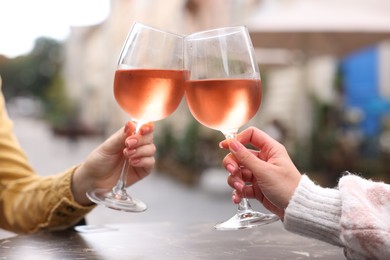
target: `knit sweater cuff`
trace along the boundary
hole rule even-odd
[[[304,174],[285,211],[284,224],[285,229],[303,236],[309,237],[321,240],[328,243],[341,246],[340,237],[341,200],[339,190],[320,187],[314,183]]]

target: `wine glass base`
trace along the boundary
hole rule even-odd
[[[233,230],[247,229],[262,225],[268,224],[280,220],[277,216],[273,214],[266,214],[251,210],[248,210],[243,212],[238,211],[233,217],[226,221],[219,223],[214,226],[215,229],[224,231]]]
[[[91,191],[87,192],[87,197],[93,202],[100,205],[103,205],[109,208],[121,211],[132,212],[142,212],[146,210],[147,206],[145,203],[138,199],[131,197],[127,194],[118,198],[112,191],[112,189],[96,189]]]

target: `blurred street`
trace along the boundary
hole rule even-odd
[[[87,217],[87,224],[101,224],[135,222],[143,222],[147,221],[154,222],[176,222],[189,223],[210,222],[210,225],[228,218],[232,216],[236,208],[230,201],[231,190],[226,183],[226,173],[221,169],[209,170],[197,187],[188,187],[162,174],[155,172],[142,181],[130,188],[130,194],[146,202],[149,207],[147,211],[142,213],[129,213],[116,211],[100,206],[96,207]],[[35,170],[41,175],[48,175],[55,174],[66,169],[71,166],[80,162],[99,144],[103,141],[103,137],[83,138],[72,142],[67,139],[54,136],[46,124],[39,120],[13,116],[15,132],[22,146],[25,150]],[[253,202],[254,208],[259,208],[260,204]]]

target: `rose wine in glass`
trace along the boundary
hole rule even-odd
[[[114,95],[116,100],[119,105],[130,117],[136,126],[136,132],[138,132],[142,124],[153,121],[157,121],[166,118],[176,110],[182,100],[184,93],[183,48],[183,40],[182,36],[164,31],[136,22],[135,22],[130,31],[121,52],[114,78]],[[146,204],[140,200],[132,197],[127,193],[126,186],[128,166],[127,160],[125,160],[120,177],[116,185],[111,189],[96,188],[86,193],[88,197],[95,203],[104,205],[110,208],[130,212],[141,212],[147,209]]]
[[[262,89],[260,74],[254,55],[253,47],[246,27],[242,26],[215,29],[192,34],[184,38],[184,67],[186,72],[185,93],[188,106],[195,119],[205,126],[222,132],[226,138],[235,138],[239,128],[245,124],[256,114],[261,103]],[[235,230],[248,228],[273,222],[279,219],[276,215],[263,213],[253,210],[247,198],[243,198],[239,204],[236,214],[228,220],[215,225],[216,230]]]

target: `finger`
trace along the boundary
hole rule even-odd
[[[125,125],[124,131],[127,137],[128,136],[132,136],[138,134],[142,136],[145,135],[152,133],[153,133],[154,129],[154,123],[152,122],[142,125],[138,133],[134,132],[136,131],[136,126],[134,122],[128,121]]]
[[[254,178],[246,178],[250,180],[244,180],[244,179],[241,174],[236,176],[231,176],[228,180],[228,184],[236,190],[239,195],[245,194],[244,198],[245,197],[251,198],[255,197],[255,195],[254,186],[252,185],[253,179]]]
[[[135,149],[129,148],[125,148],[124,151],[124,155],[129,159],[143,157],[149,157],[154,156],[155,152],[156,152],[156,148],[154,144],[148,144],[150,145],[145,145],[137,148]]]
[[[235,189],[232,193],[232,201],[235,205],[236,204],[240,203],[241,199],[241,197],[237,192]]]
[[[239,166],[237,162],[237,160],[230,152],[229,154],[225,156],[222,163],[224,167],[230,174],[234,175],[236,170],[240,167]]]
[[[149,134],[143,135],[138,134],[127,137],[125,143],[127,148],[132,148],[134,149],[143,145],[145,145],[153,143],[153,135],[151,131]]]
[[[233,188],[236,189],[237,189],[241,190],[245,183],[244,183],[242,179],[237,176],[231,175],[229,175],[227,181],[228,185]]]
[[[246,168],[242,167],[241,170],[240,176],[241,174],[241,179],[245,182],[252,182],[256,179],[255,178],[253,175],[252,171]]]
[[[137,157],[129,159],[129,162],[131,166],[139,168],[143,168],[148,171],[152,169],[154,166],[155,162],[155,158],[152,156],[148,157]]]
[[[129,186],[141,179],[142,179],[148,175],[149,175],[153,168],[155,164],[155,158],[153,157],[143,157],[145,158],[134,159],[128,160],[130,167],[131,170],[127,176],[127,185]]]
[[[234,184],[235,180],[234,176],[230,175],[229,175],[227,179],[227,182],[230,187],[234,188]]]
[[[153,122],[149,122],[149,123],[143,125],[140,130],[140,135],[146,135],[154,132],[154,124]]]
[[[265,162],[261,160],[256,156],[254,154],[251,150],[248,149],[236,139],[229,139],[229,148],[232,154],[236,159],[237,160],[239,165],[243,166],[253,172],[263,173],[264,174],[269,171],[266,171],[269,167],[266,162]],[[253,170],[255,169],[256,171]]]
[[[253,127],[249,127],[237,135],[236,139],[243,144],[251,144],[260,149],[261,150],[266,149],[269,147],[280,146],[281,144],[270,136],[264,132],[257,128]]]
[[[127,149],[136,149],[143,146],[153,144],[153,137],[149,136],[145,136],[140,138],[136,136],[130,136],[125,140],[125,144]]]
[[[255,198],[256,196],[256,192],[255,194],[254,187],[251,185],[245,185],[243,188],[241,193],[246,195],[244,196],[247,198]]]
[[[238,168],[239,166],[237,159],[236,159],[232,153],[228,153],[224,158],[222,163],[225,168],[232,174],[234,173],[230,171],[229,170],[227,167],[228,165],[232,165],[234,168]],[[254,154],[254,156],[258,157],[259,152],[255,150],[250,150],[248,149],[250,152]]]
[[[124,132],[126,136],[130,136],[134,134],[136,130],[136,126],[134,122],[130,121],[129,121],[125,124],[124,131]]]
[[[247,198],[251,199],[255,198],[255,194],[253,188],[250,186],[245,186],[244,190],[240,191],[240,190],[235,189],[232,194],[232,201],[235,203],[239,203],[242,198]]]
[[[219,148],[226,149],[228,150],[229,146],[228,147],[228,143],[226,139],[222,141],[219,143]]]

